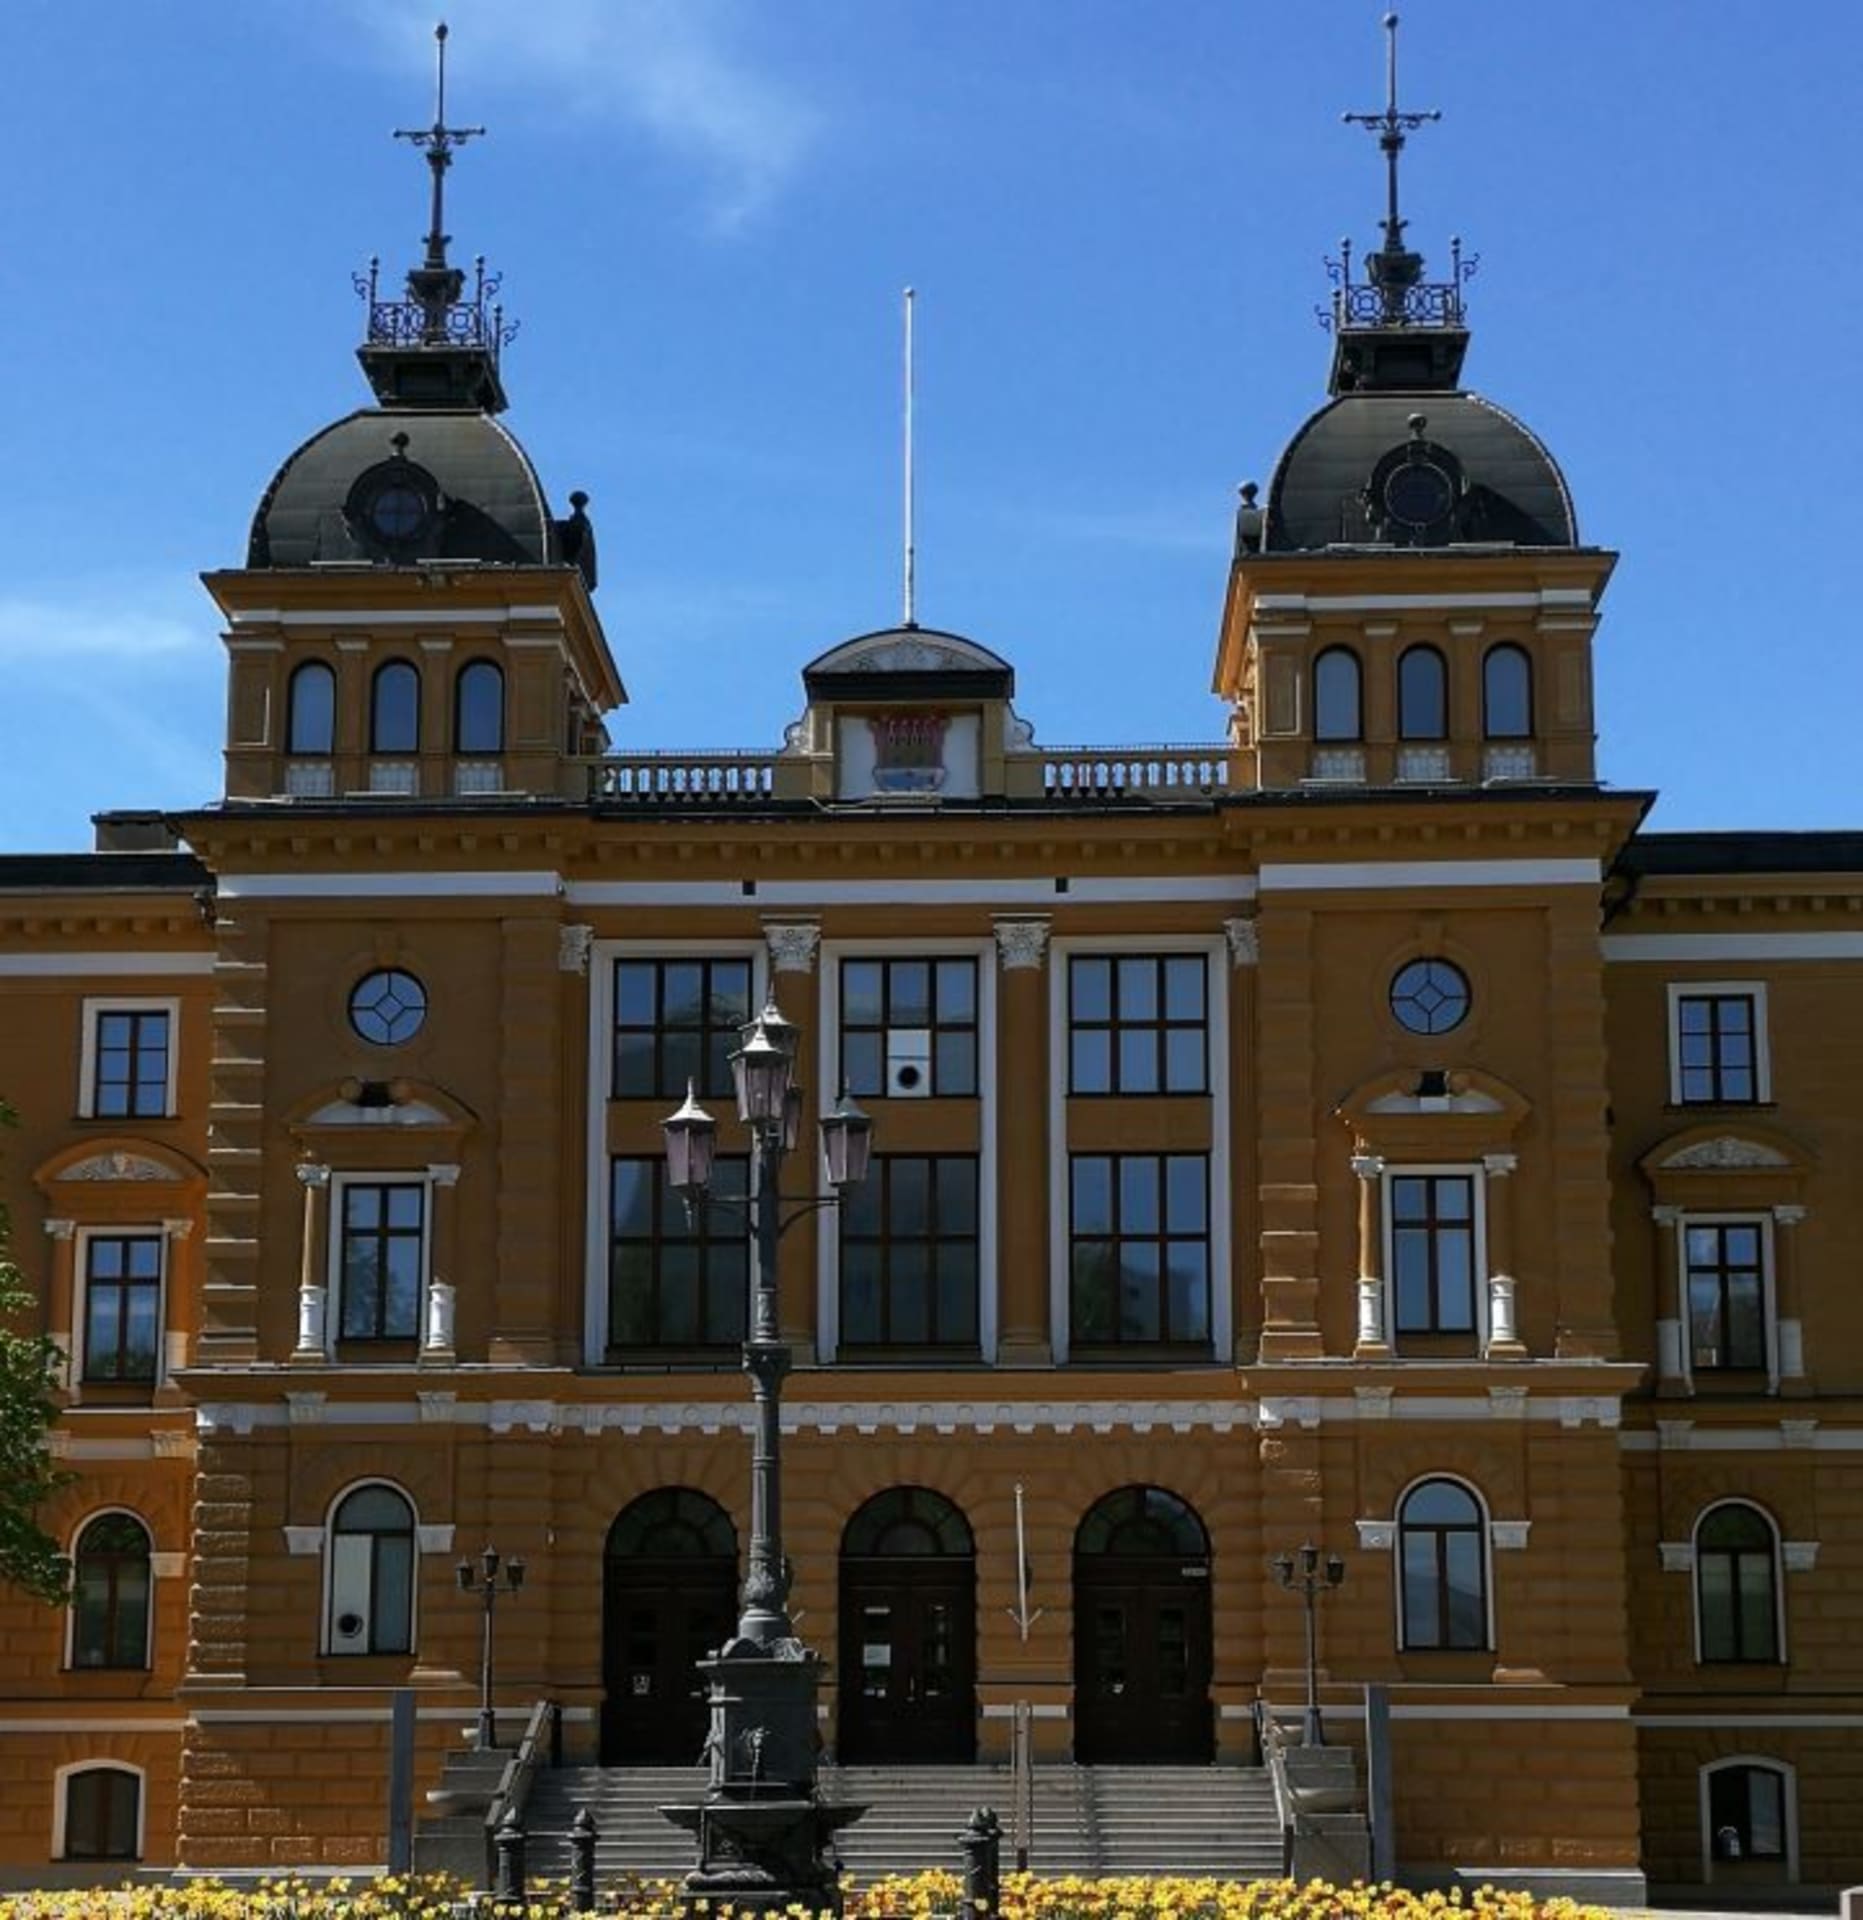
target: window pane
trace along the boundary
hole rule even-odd
[[[418,1333],[420,1284],[420,1249],[418,1239],[397,1239],[389,1243],[384,1334],[393,1338],[412,1338]]]
[[[614,1249],[611,1270],[611,1290],[608,1340],[611,1346],[648,1345],[654,1341],[653,1292],[653,1253],[645,1243],[621,1245]]]
[[[1449,1645],[1462,1648],[1477,1648],[1486,1645],[1487,1633],[1482,1588],[1482,1556],[1479,1536],[1472,1533],[1455,1533],[1444,1536],[1448,1586]]]
[[[1750,1857],[1780,1859],[1785,1857],[1784,1788],[1783,1774],[1768,1769],[1756,1767],[1742,1770],[1746,1789],[1748,1852]]]
[[[1206,1226],[1206,1161],[1201,1155],[1172,1155],[1165,1160],[1166,1192],[1166,1225],[1172,1233],[1202,1233]]]
[[[711,997],[710,1016],[713,1024],[731,1029],[730,1039],[734,1045],[737,1038],[736,1029],[750,1021],[751,965],[748,961],[721,960],[711,963]]]
[[[937,1017],[940,1024],[962,1024],[974,1022],[976,1015],[976,965],[969,959],[937,962],[936,973]]]
[[[121,1377],[131,1380],[154,1380],[157,1371],[158,1327],[158,1292],[153,1286],[136,1286],[125,1291],[125,1322],[120,1369]]]
[[[1697,1576],[1702,1658],[1708,1661],[1730,1660],[1736,1657],[1737,1644],[1733,1588],[1733,1557],[1724,1553],[1698,1553]]]
[[[1736,1562],[1739,1616],[1739,1639],[1742,1654],[1748,1659],[1772,1660],[1776,1653],[1776,1621],[1771,1556],[1747,1553],[1739,1556]]]
[[[842,1338],[851,1345],[874,1344],[881,1339],[880,1300],[880,1255],[878,1247],[868,1244],[844,1245],[842,1261]]]
[[[379,1536],[375,1544],[375,1560],[372,1599],[372,1651],[379,1653],[404,1653],[411,1650],[413,1542],[407,1535]]]
[[[409,1183],[390,1187],[387,1191],[387,1213],[389,1227],[404,1231],[418,1230],[422,1225],[424,1193],[421,1187]]]
[[[1112,1163],[1109,1158],[1097,1156],[1076,1156],[1072,1163],[1073,1209],[1072,1230],[1077,1234],[1098,1234],[1111,1232],[1112,1226]]]
[[[623,1031],[616,1034],[615,1043],[615,1073],[613,1093],[616,1098],[650,1098],[658,1091],[655,1070],[654,1035],[646,1031]]]
[[[1711,1002],[1701,998],[1683,998],[1678,1004],[1678,1025],[1682,1035],[1708,1034],[1711,1023]]]
[[[333,748],[335,693],[334,675],[329,667],[320,663],[312,663],[297,669],[290,683],[286,752],[294,754],[329,754]]]
[[[1415,1487],[1403,1502],[1402,1523],[1410,1528],[1425,1525],[1450,1526],[1477,1526],[1480,1520],[1480,1507],[1466,1489],[1451,1480],[1432,1480]]]
[[[1119,1339],[1123,1341],[1153,1342],[1162,1338],[1159,1247],[1155,1244],[1121,1242],[1120,1257]]]
[[[1199,956],[1179,956],[1165,959],[1165,1012],[1168,1019],[1202,1021],[1205,1013],[1206,962]]]
[[[842,966],[843,1026],[877,1026],[883,1023],[882,986],[882,971],[880,963],[871,961],[845,961]]]
[[[918,1157],[895,1157],[885,1163],[890,1211],[890,1231],[893,1236],[925,1234],[929,1226],[929,1162]]]
[[[1448,1332],[1471,1332],[1475,1326],[1472,1247],[1470,1236],[1463,1230],[1439,1229],[1437,1233],[1437,1317],[1440,1330]]]
[[[1440,739],[1446,734],[1446,669],[1442,656],[1431,647],[1413,647],[1399,661],[1399,736],[1404,739]]]
[[[1155,1233],[1161,1230],[1159,1162],[1150,1156],[1123,1156],[1119,1162],[1119,1223],[1122,1234]]]
[[[966,1029],[953,1032],[938,1032],[934,1040],[934,1090],[937,1095],[949,1097],[968,1096],[976,1092],[976,1036],[973,1030]]]
[[[1169,1337],[1175,1341],[1203,1341],[1209,1338],[1209,1295],[1206,1246],[1201,1242],[1173,1242],[1168,1245]]]
[[[1526,737],[1531,729],[1530,668],[1525,652],[1511,645],[1492,648],[1484,663],[1484,727],[1488,738],[1505,739]]]
[[[976,1249],[968,1243],[944,1244],[938,1250],[936,1264],[936,1299],[937,1338],[946,1343],[973,1343],[977,1337]]]
[[[695,962],[668,962],[663,970],[661,1024],[663,1028],[696,1027],[702,1025],[706,1006],[703,965]]]
[[[1103,1094],[1111,1091],[1112,1034],[1107,1030],[1076,1030],[1071,1038],[1072,1058],[1071,1091],[1077,1094]]]
[[[1395,1178],[1391,1183],[1391,1195],[1393,1218],[1402,1221],[1420,1220],[1427,1217],[1427,1180],[1413,1176]]]
[[[1110,1021],[1112,1017],[1111,991],[1111,962],[1105,959],[1082,957],[1070,961],[1070,978],[1072,999],[1071,1016],[1076,1021]]]
[[[930,1274],[929,1248],[922,1244],[894,1242],[889,1249],[888,1306],[890,1340],[900,1343],[924,1344],[931,1338],[929,1282]]]
[[[899,961],[890,963],[890,997],[889,1024],[895,1027],[927,1027],[931,1025],[931,971],[928,963],[920,961]]]
[[[1124,1028],[1117,1030],[1119,1091],[1128,1094],[1145,1094],[1159,1092],[1159,1037],[1156,1028],[1142,1027],[1136,1029]]]
[[[741,1343],[747,1326],[748,1304],[748,1250],[741,1245],[713,1247],[706,1268],[703,1339],[710,1344]]]
[[[1117,965],[1118,1009],[1121,1021],[1155,1020],[1159,1017],[1158,996],[1158,963],[1150,958],[1120,959]]]
[[[1404,1630],[1404,1645],[1415,1648],[1427,1648],[1441,1645],[1440,1623],[1441,1593],[1437,1574],[1434,1533],[1406,1533],[1401,1534]]]
[[[705,1045],[701,1033],[693,1028],[662,1028],[660,1042],[661,1066],[657,1084],[653,1090],[658,1097],[671,1099],[684,1092],[688,1082],[698,1083],[704,1071]]]
[[[696,1242],[661,1245],[659,1265],[659,1324],[656,1335],[662,1344],[678,1346],[693,1345],[699,1339],[702,1254]]]
[[[1205,1091],[1205,1030],[1199,1027],[1192,1029],[1169,1029],[1165,1035],[1165,1090],[1174,1093],[1199,1093]]]
[[[1112,1242],[1087,1240],[1075,1242],[1072,1251],[1072,1334],[1077,1341],[1088,1344],[1111,1342],[1115,1333],[1115,1268]]]
[[[664,1161],[617,1157],[613,1162],[612,1213],[613,1231],[618,1235],[647,1236],[652,1230],[654,1188],[663,1171]]]
[[[653,1026],[657,1016],[657,969],[651,962],[619,962],[616,968],[616,1016],[619,1024]]]
[[[503,677],[498,667],[490,662],[479,660],[462,669],[457,685],[457,726],[456,751],[463,753],[496,753],[503,749]]]
[[[843,1039],[843,1072],[850,1091],[858,1096],[879,1095],[884,1092],[884,1035],[877,1031],[847,1032]]]
[[[1358,739],[1360,732],[1360,676],[1357,658],[1345,648],[1331,648],[1321,653],[1314,665],[1314,716],[1315,738],[1322,741]]]
[[[950,1158],[938,1163],[936,1171],[936,1206],[935,1231],[945,1235],[968,1235],[977,1232],[977,1190],[978,1168],[974,1159]]]
[[[378,670],[373,685],[372,750],[378,753],[411,753],[418,749],[419,677],[414,668],[405,662],[392,662]]]
[[[1434,1182],[1436,1210],[1439,1218],[1445,1220],[1464,1221],[1472,1218],[1472,1183],[1462,1177],[1441,1178]]]
[[[1419,1229],[1399,1229],[1393,1237],[1398,1330],[1403,1331],[1427,1331],[1431,1324],[1431,1310],[1427,1233]]]
[[[1726,1365],[1735,1368],[1759,1370],[1767,1365],[1765,1331],[1761,1287],[1757,1275],[1731,1276],[1727,1288]]]

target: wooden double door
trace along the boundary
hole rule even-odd
[[[974,1560],[967,1558],[881,1558],[842,1561],[840,1588],[839,1757],[846,1764],[970,1762],[976,1750],[976,1637]]]
[[[1208,1560],[1105,1555],[1077,1559],[1075,1574],[1075,1758],[1082,1764],[1125,1762],[1204,1764],[1215,1758],[1211,1697],[1212,1631]]]
[[[697,1664],[731,1639],[737,1610],[735,1561],[682,1558],[610,1562],[604,1594],[604,1700],[601,1729],[601,1760],[604,1765],[698,1765],[708,1730],[707,1690]]]

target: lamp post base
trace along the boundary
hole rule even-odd
[[[811,1913],[840,1913],[839,1863],[832,1838],[866,1811],[862,1806],[823,1802],[818,1793],[816,1701],[823,1663],[796,1640],[786,1639],[753,1651],[745,1640],[701,1665],[710,1685],[711,1726],[706,1746],[712,1775],[702,1801],[660,1807],[661,1816],[698,1838],[699,1862],[682,1883],[685,1895],[727,1902],[746,1912],[780,1911],[797,1902]]]

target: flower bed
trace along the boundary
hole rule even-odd
[[[1174,1877],[1090,1878],[1008,1874],[1002,1884],[1002,1920],[1462,1920],[1609,1920],[1604,1911],[1565,1900],[1537,1901],[1529,1894],[1482,1888],[1470,1894],[1411,1894],[1386,1885],[1337,1888],[1316,1881],[1302,1886],[1289,1881],[1223,1882]],[[441,1920],[461,1907],[466,1889],[443,1877],[362,1880],[283,1878],[237,1888],[206,1879],[173,1886],[148,1884],[107,1889],[0,1894],[0,1920]],[[936,1870],[848,1885],[847,1920],[927,1920],[961,1913],[963,1901],[957,1874]],[[628,1880],[604,1885],[599,1910],[631,1920],[724,1920],[731,1908],[684,1902],[672,1881]],[[566,1920],[573,1909],[561,1883],[533,1882],[529,1911],[538,1920]]]

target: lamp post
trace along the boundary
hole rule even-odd
[[[477,1718],[476,1743],[480,1753],[497,1749],[495,1712],[493,1702],[494,1652],[494,1611],[500,1593],[516,1595],[524,1585],[525,1562],[515,1557],[503,1563],[504,1583],[498,1582],[502,1559],[496,1548],[486,1545],[476,1568],[470,1559],[457,1562],[456,1573],[460,1590],[467,1594],[477,1593],[482,1599],[480,1702]]]
[[[781,1393],[792,1360],[778,1330],[777,1257],[781,1236],[800,1218],[838,1203],[867,1173],[873,1122],[845,1094],[820,1124],[820,1151],[828,1192],[786,1196],[780,1188],[784,1160],[799,1145],[802,1096],[793,1079],[799,1031],[772,1003],[742,1030],[742,1046],[730,1057],[739,1116],[750,1132],[754,1163],[753,1190],[742,1201],[711,1193],[717,1127],[689,1084],[685,1103],[663,1123],[669,1184],[694,1214],[709,1208],[737,1208],[747,1215],[755,1267],[743,1361],[753,1392],[750,1538],[740,1614],[732,1640],[700,1666],[709,1679],[708,1787],[702,1802],[661,1808],[665,1817],[699,1837],[699,1862],[684,1884],[689,1895],[727,1900],[744,1910],[779,1910],[800,1899],[813,1912],[838,1907],[837,1871],[828,1842],[865,1809],[822,1803],[817,1788],[816,1700],[822,1662],[796,1637],[787,1606],[791,1577],[782,1542]]]
[[[1319,1550],[1309,1542],[1301,1546],[1297,1555],[1282,1552],[1270,1562],[1281,1587],[1304,1595],[1306,1694],[1302,1736],[1303,1746],[1318,1747],[1325,1743],[1318,1697],[1317,1628],[1317,1600],[1320,1593],[1338,1589],[1346,1573],[1343,1558],[1336,1553],[1321,1557]]]

